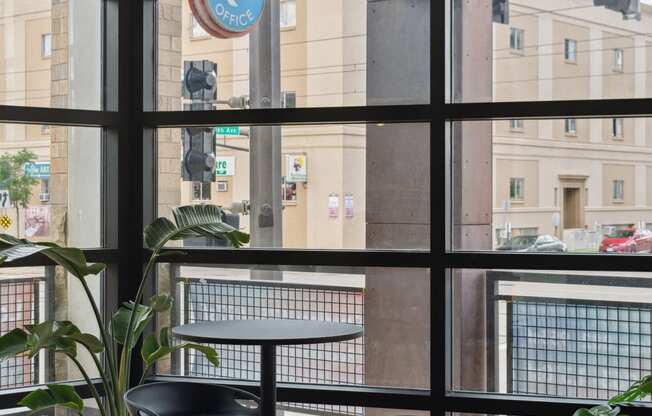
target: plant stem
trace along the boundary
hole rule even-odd
[[[73,355],[66,354],[76,365],[81,373],[90,389],[93,396],[96,402],[97,402],[98,408],[102,416],[106,416],[105,410],[102,403],[101,398],[96,388],[81,364]]]
[[[97,357],[88,347],[84,345],[84,346],[91,356],[96,366],[105,386],[105,394],[108,401],[111,415],[117,416],[117,409],[115,401],[115,397],[111,393],[115,392],[113,388],[107,379],[106,374],[103,370],[102,364]]]
[[[88,285],[85,278],[79,278],[80,281],[90,303],[98,325],[103,344],[105,345],[106,351],[105,355],[110,376],[110,384],[106,386],[107,396],[111,393],[116,395],[113,401],[115,406],[116,405],[121,402],[121,396],[118,397],[115,387],[117,382],[116,373],[116,369],[113,351],[113,344],[111,339],[108,335],[104,326],[104,321]]]
[[[134,328],[136,314],[139,305],[142,298],[146,280],[158,254],[158,249],[152,253],[144,270],[138,290],[135,299],[129,322],[121,355],[119,377],[119,388],[121,396],[124,395],[129,384],[129,380],[130,376],[129,371],[131,359],[131,352],[132,332]]]

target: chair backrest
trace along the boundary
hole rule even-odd
[[[142,385],[129,390],[125,394],[125,400],[130,412],[133,416],[165,416],[190,414],[234,414],[246,416],[259,416],[259,409],[244,406],[241,401],[249,401],[259,405],[259,398],[246,391],[225,386],[201,383],[187,382],[161,382]]]

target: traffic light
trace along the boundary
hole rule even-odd
[[[184,98],[195,101],[209,102],[217,100],[217,64],[211,61],[204,60],[202,61],[184,61],[184,69],[182,85],[182,94]]]
[[[624,20],[630,20],[634,19],[639,20],[641,19],[641,15],[640,0],[594,0],[594,6],[603,6],[607,8],[614,11],[621,12]]]
[[[183,180],[188,181],[207,183],[215,181],[215,143],[212,128],[184,128],[182,140],[183,146],[183,155],[181,171]]]
[[[492,4],[493,12],[493,22],[503,24],[509,24],[509,0],[493,0]]]

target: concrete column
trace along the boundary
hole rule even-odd
[[[485,250],[492,248],[492,121],[458,123],[453,126],[452,160],[455,188],[452,192],[453,202],[453,246],[460,249]],[[452,358],[453,388],[483,391],[487,389],[487,344],[485,332],[486,319],[484,311],[485,287],[485,273],[481,270],[455,270],[453,274],[453,323]],[[492,62],[492,0],[466,1],[457,1],[453,33],[456,39],[455,62],[454,72],[457,76],[458,83],[455,87],[456,101],[492,101],[491,93],[493,81]]]
[[[645,37],[641,36],[636,36],[634,40],[635,66],[635,86],[634,90],[635,94],[635,98],[647,98],[647,43]],[[638,146],[647,146],[646,138],[647,132],[647,120],[644,118],[634,118],[635,130],[635,144]]]
[[[428,248],[430,238],[429,151],[429,126],[421,124],[399,125],[392,124],[383,126],[367,126],[366,183],[366,236],[367,248]],[[385,385],[422,388],[429,388],[430,328],[429,270],[420,269],[389,269],[369,268],[366,273],[365,318],[365,382],[370,385]],[[368,0],[367,5],[367,105],[428,102],[429,96],[429,66],[428,21],[430,2],[426,0],[382,1]],[[396,413],[379,409],[367,409],[367,414],[372,416]],[[397,62],[411,62],[411,65],[396,65]]]
[[[556,55],[553,55],[553,24],[552,15],[547,13],[538,15],[539,41],[539,47],[534,51],[538,55],[539,71],[539,76],[538,89],[539,87],[538,99],[542,101],[553,100],[553,59]],[[553,120],[538,120],[539,132],[538,138],[549,139],[553,137]]]
[[[637,163],[635,166],[635,173],[634,177],[635,185],[635,205],[638,207],[647,208],[647,167],[643,164]]]
[[[590,27],[590,40],[588,48],[590,51],[590,99],[601,99],[603,96],[603,44],[602,39],[605,33],[597,27]],[[593,143],[599,143],[603,141],[603,119],[590,119],[590,141]]]

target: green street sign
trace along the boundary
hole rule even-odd
[[[214,128],[215,134],[218,136],[239,136],[240,134],[240,127],[238,126],[219,126]]]

